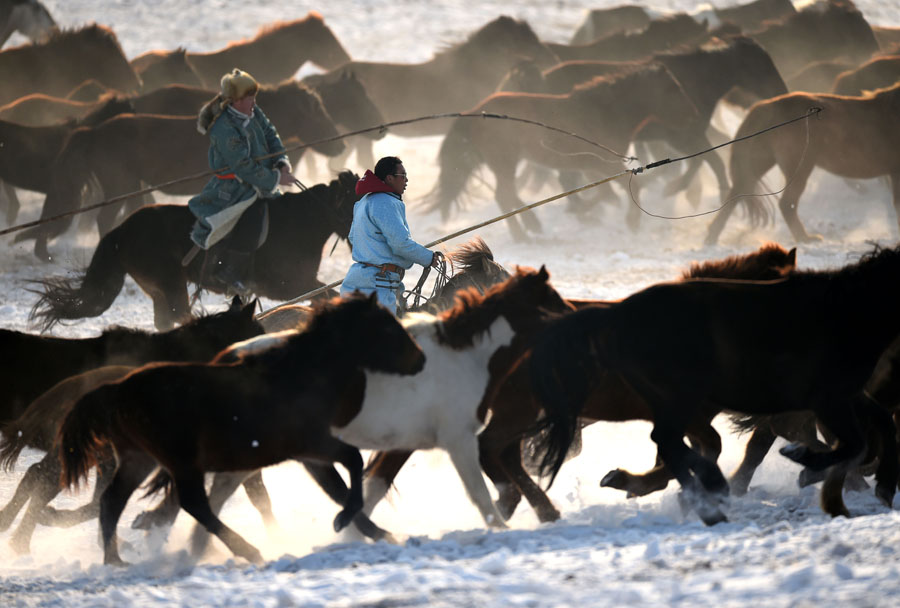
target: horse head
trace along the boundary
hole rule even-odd
[[[556,64],[559,60],[548,47],[540,41],[528,23],[523,20],[516,20],[507,16],[500,16],[487,24],[472,35],[460,48],[465,48],[473,61],[483,63],[490,60],[500,60],[510,67],[523,58],[532,59],[538,67],[543,69]]]
[[[386,122],[383,115],[367,92],[363,84],[351,69],[340,69],[331,73],[310,75],[302,81],[318,93],[326,110],[336,124],[342,126],[348,131],[354,131],[380,125]],[[369,139],[378,140],[386,135],[386,130],[374,130],[365,134]]]
[[[287,81],[275,88],[264,87],[259,94],[259,103],[273,123],[277,125],[283,136],[296,137],[305,142],[314,142],[338,137],[338,132],[332,118],[327,112],[319,95],[312,89],[297,81]],[[327,156],[336,156],[343,152],[345,145],[340,139],[313,144],[313,149]]]
[[[19,32],[34,42],[41,42],[59,30],[58,26],[45,6],[37,0],[26,0],[18,2],[13,2],[12,11],[8,18],[10,28],[10,32],[14,30]],[[1,45],[6,40],[0,40]]]
[[[350,61],[350,56],[330,29],[324,22],[322,15],[312,10],[307,16],[288,25],[295,28],[298,36],[309,53],[309,57],[312,62],[326,70],[330,70]]]
[[[331,224],[331,230],[343,240],[347,241],[353,217],[354,204],[361,197],[355,192],[355,187],[360,178],[356,174],[348,170],[340,172],[336,178],[327,185],[327,211]]]
[[[141,94],[147,93],[172,84],[180,84],[193,87],[203,87],[203,81],[188,58],[186,48],[180,47],[174,51],[165,54],[162,59],[147,66],[137,73],[142,80]]]
[[[92,66],[92,72],[103,85],[127,93],[137,93],[141,86],[141,81],[127,60],[115,34],[111,29],[97,24],[94,24],[73,32],[64,32],[52,38],[50,42],[59,38],[59,53],[66,53],[78,59],[79,63]]]
[[[544,265],[538,270],[525,267],[517,267],[515,274],[506,281],[490,288],[484,296],[485,300],[495,300],[502,313],[516,333],[531,332],[538,328],[545,319],[575,309],[549,284],[549,274]]]
[[[736,36],[731,39],[727,51],[732,59],[732,72],[737,78],[735,84],[740,87],[746,92],[761,99],[767,99],[788,93],[788,89],[782,77],[768,52],[753,39],[746,36]]]
[[[497,87],[497,92],[504,91],[538,93],[545,93],[547,85],[542,71],[532,59],[524,59],[517,62],[510,70]]]
[[[134,113],[135,109],[133,104],[131,98],[112,94],[107,94],[106,101],[94,110],[76,122],[78,126],[94,126],[99,124],[112,117],[125,113]]]

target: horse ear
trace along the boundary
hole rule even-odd
[[[546,281],[549,279],[549,273],[546,268],[547,267],[543,264],[542,264],[539,270],[538,276],[543,280]]]
[[[239,296],[235,295],[233,298],[229,308],[230,308],[230,311],[237,311],[242,309],[242,304],[241,300]]]
[[[241,311],[247,315],[252,318],[259,303],[258,298],[255,298],[247,304],[242,306]]]
[[[796,247],[793,247],[788,253],[787,259],[789,264],[792,269],[796,267]]]

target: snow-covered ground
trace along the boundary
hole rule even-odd
[[[601,606],[638,605],[892,606],[900,603],[900,515],[879,505],[870,492],[845,495],[854,518],[831,520],[818,508],[818,488],[796,488],[797,466],[774,453],[762,464],[748,496],[730,499],[728,523],[707,529],[694,515],[682,516],[674,488],[635,501],[597,484],[615,466],[639,471],[652,465],[656,453],[646,423],[598,424],[585,429],[583,453],[565,465],[548,494],[564,515],[558,523],[540,525],[526,504],[517,509],[508,531],[487,532],[444,453],[418,453],[401,472],[390,502],[378,506],[372,518],[401,539],[400,545],[366,543],[330,530],[337,509],[294,463],[264,471],[281,530],[270,536],[242,493],[225,506],[222,519],[262,550],[267,563],[259,568],[234,559],[216,540],[213,553],[197,565],[184,552],[193,521],[182,512],[168,537],[132,531],[127,524],[146,504],[135,497],[121,520],[119,535],[132,546],[122,556],[135,565],[122,569],[103,567],[95,521],[65,530],[37,528],[29,556],[16,556],[7,545],[9,531],[0,536],[0,605],[118,606],[181,605],[320,606]],[[321,6],[280,0],[252,5],[231,0],[149,1],[45,0],[53,15],[65,26],[94,20],[113,27],[129,57],[153,48],[216,49],[233,39],[253,36],[262,24],[319,10],[354,58],[418,62],[503,12],[528,19],[542,38],[565,41],[581,20],[584,7],[605,4],[575,0],[466,3],[461,1],[372,3],[335,0]],[[752,231],[734,216],[717,247],[702,246],[708,218],[672,221],[643,217],[641,231],[631,234],[624,225],[625,197],[619,206],[598,207],[589,221],[575,219],[560,200],[538,210],[546,231],[526,244],[514,242],[502,223],[478,230],[503,265],[548,266],[555,286],[567,297],[619,298],[657,281],[674,279],[692,262],[752,251],[767,239],[793,245],[783,221]],[[800,215],[809,230],[823,234],[823,241],[798,247],[798,263],[805,268],[835,268],[853,260],[875,242],[893,246],[899,234],[887,187],[876,179],[854,189],[842,180],[817,172],[801,202]],[[470,206],[447,223],[416,208],[436,180],[438,138],[401,139],[390,135],[376,143],[376,155],[399,154],[410,173],[409,214],[414,236],[423,243],[498,214],[489,190],[473,182]],[[28,312],[35,300],[26,281],[82,266],[90,258],[96,237],[90,234],[53,243],[56,264],[40,265],[25,246],[9,246],[0,259],[3,290],[0,312],[3,327],[28,330]],[[55,330],[58,335],[87,337],[114,323],[152,329],[151,303],[129,279],[122,294],[103,316]],[[654,183],[646,189],[642,200],[649,210],[673,215],[696,212],[683,198],[665,201]],[[868,0],[856,4],[877,25],[900,25],[900,5]],[[725,446],[718,464],[729,474],[741,457],[744,440],[717,420]],[[319,279],[328,282],[342,278],[350,256],[343,244],[322,265]],[[23,472],[40,454],[27,451],[14,472],[0,477],[0,501],[8,500]],[[39,213],[40,197],[26,193],[22,222]],[[703,208],[714,208],[718,199],[706,172]],[[724,110],[715,119],[733,131],[741,117]],[[560,191],[555,184],[525,196],[529,203]],[[212,295],[202,301],[209,310],[223,307],[225,299]],[[324,179],[324,163],[317,178],[301,168],[297,174],[308,183]],[[78,505],[85,496],[61,495],[57,504]],[[684,0],[660,3],[667,9],[694,8]],[[774,190],[784,178],[773,173],[767,181]]]

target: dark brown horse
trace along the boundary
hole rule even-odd
[[[21,46],[0,51],[0,81],[3,85],[0,89],[0,104],[4,104],[31,93],[44,93],[57,96],[64,96],[87,79],[94,79],[123,93],[136,92],[141,83],[128,63],[114,34],[109,28],[94,24],[77,30],[65,30],[54,34],[45,42]]]
[[[879,433],[881,452],[876,478],[876,495],[889,506],[896,490],[898,461],[894,426],[889,413],[870,400],[859,397],[880,356],[900,330],[900,318],[895,314],[900,297],[900,248],[876,248],[858,262],[837,270],[793,272],[783,279],[769,282],[697,280],[655,285],[606,308],[588,308],[571,313],[551,325],[533,349],[529,366],[535,392],[545,411],[543,428],[547,431],[542,469],[555,473],[562,464],[580,414],[596,379],[607,373],[617,373],[647,405],[654,419],[652,437],[664,462],[682,486],[683,496],[707,525],[726,520],[720,503],[728,493],[728,484],[717,465],[682,441],[686,428],[695,420],[710,419],[723,410],[752,414],[770,414],[807,409],[838,439],[837,449],[819,454],[804,446],[786,446],[782,454],[814,470],[829,469],[826,482],[840,480],[862,460],[867,449],[863,430],[870,424]],[[832,516],[849,515],[837,491],[823,507]]]
[[[237,66],[253,75],[261,84],[276,85],[292,77],[307,60],[327,70],[341,65],[352,60],[319,13],[310,12],[305,18],[287,22],[277,22],[260,30],[253,39],[233,42],[221,50],[203,53],[189,52],[187,59],[200,77],[203,85],[207,88],[218,90],[221,77]],[[152,51],[135,58],[132,62],[136,70],[141,70],[177,51]]]
[[[382,63],[354,61],[340,67],[340,71],[351,71],[359,80],[388,122],[441,113],[465,111],[493,92],[503,77],[522,58],[533,58],[544,68],[556,63],[557,59],[537,37],[527,23],[503,16],[490,22],[471,35],[466,41],[439,53],[429,61],[417,64]],[[411,136],[445,133],[450,121],[433,120],[392,128],[392,133]]]
[[[828,0],[810,5],[796,13],[788,15],[779,20],[763,23],[759,29],[750,30],[746,33],[757,41],[768,51],[782,75],[788,79],[812,62],[830,59],[841,59],[856,64],[866,61],[880,48],[871,27],[853,3],[847,0]]]
[[[521,93],[495,93],[470,111],[475,114],[483,111],[527,119],[552,126],[602,144],[621,154],[625,152],[638,131],[652,121],[659,121],[675,128],[697,119],[697,109],[669,70],[659,65],[648,65],[580,85],[566,95],[548,95]],[[573,138],[532,125],[502,120],[474,120],[470,118],[457,118],[441,146],[439,154],[441,169],[433,203],[447,217],[464,189],[472,173],[482,164],[486,164],[495,176],[494,193],[501,210],[506,212],[523,205],[516,188],[515,171],[519,160],[528,160],[549,168],[581,171],[596,180],[622,168],[621,160],[609,152]],[[540,225],[536,215],[527,213],[521,217],[528,229],[539,232]],[[516,238],[525,238],[525,233],[514,217],[507,223]]]
[[[252,318],[256,302],[243,306],[236,298],[227,311],[194,319],[179,328],[160,334],[120,329],[108,330],[97,338],[79,340],[35,337],[13,332],[0,333],[5,352],[16,354],[15,361],[3,361],[5,381],[9,390],[18,389],[13,397],[17,404],[28,403],[27,408],[17,407],[4,415],[2,453],[0,457],[8,468],[15,463],[22,449],[29,447],[48,452],[44,459],[30,467],[20,482],[13,499],[0,511],[0,530],[7,529],[23,505],[30,499],[29,510],[11,541],[17,551],[27,551],[31,535],[46,506],[59,491],[59,462],[53,446],[59,424],[73,404],[80,396],[99,385],[122,377],[137,365],[157,360],[174,361],[208,361],[230,344],[261,334],[264,328]],[[96,516],[98,504],[96,500],[67,521],[70,525]],[[38,397],[31,398],[41,386],[45,390]],[[10,414],[16,411],[21,413],[13,420]]]
[[[109,441],[117,455],[117,471],[101,498],[100,523],[106,564],[123,564],[117,550],[116,525],[127,500],[158,463],[172,479],[181,506],[236,555],[259,564],[261,553],[213,515],[203,485],[204,472],[252,470],[290,459],[309,459],[322,464],[342,463],[351,476],[350,490],[333,526],[338,531],[351,522],[362,507],[362,459],[358,450],[332,436],[331,427],[358,413],[366,392],[367,370],[392,374],[415,374],[424,368],[425,354],[390,312],[378,305],[374,297],[343,300],[322,306],[305,330],[260,353],[243,355],[237,363],[157,363],[138,369],[120,382],[99,387],[79,400],[63,422],[59,437],[63,479],[71,487],[84,478],[95,459],[99,443]]]
[[[741,143],[734,148],[730,163],[732,188],[726,201],[739,196],[752,209],[751,219],[765,218],[766,210],[757,197],[752,196],[758,183],[771,168],[777,165],[787,182],[779,202],[781,213],[797,242],[805,242],[822,238],[807,233],[798,216],[798,203],[814,168],[818,167],[836,175],[857,179],[889,176],[892,182],[894,207],[900,219],[900,133],[884,126],[890,124],[900,109],[900,85],[878,90],[863,97],[847,97],[828,94],[792,93],[755,104],[744,119],[735,136],[739,138],[786,120],[803,115],[816,106],[823,109],[819,117],[791,124]],[[709,227],[706,243],[715,243],[735,206],[730,204],[719,212]]]
[[[178,179],[207,172],[209,139],[196,131],[196,117],[133,114],[120,116],[93,127],[79,129],[72,133],[53,165],[52,176],[41,217],[46,218],[80,208],[80,201],[77,195],[86,184],[93,181],[101,188],[105,197],[110,198],[140,190],[144,184],[167,184],[161,191],[171,194],[190,195],[199,192],[209,175],[186,181]],[[337,130],[316,93],[297,82],[288,82],[276,88],[261,90],[258,97],[261,106],[278,130],[286,146],[299,140],[311,142],[336,136]],[[63,233],[71,223],[71,217],[42,224],[18,233],[14,242],[35,239],[35,256],[44,260],[49,260],[48,241]],[[100,236],[105,235],[114,225],[124,202],[102,207],[97,219]],[[315,145],[316,151],[333,156],[343,150],[343,143],[338,140]],[[141,199],[134,197],[128,201],[130,210],[139,206]]]
[[[479,456],[482,469],[497,487],[500,493],[497,505],[503,517],[510,518],[523,493],[542,522],[558,519],[559,513],[541,489],[529,476],[522,465],[522,437],[535,424],[541,410],[530,387],[528,375],[528,352],[518,357],[507,373],[495,378],[483,399],[483,405],[491,411],[490,421],[479,436]],[[784,276],[795,267],[796,250],[787,251],[777,245],[769,244],[750,254],[692,265],[682,278],[710,277],[746,279],[770,279]],[[581,413],[581,424],[589,424],[598,420],[615,421],[639,419],[652,420],[648,407],[613,373],[598,379]],[[367,470],[366,494],[368,507],[373,507],[384,494],[409,456],[410,452],[390,452],[374,455]],[[671,476],[660,462],[657,467],[642,476],[618,470],[605,477],[606,484],[628,491],[629,496],[643,495],[665,487]],[[693,445],[702,449],[714,460],[722,447],[719,436],[706,419],[691,425],[686,432]],[[590,306],[607,306],[612,303],[593,300],[569,301],[579,308]]]
[[[43,279],[43,293],[32,312],[47,328],[64,319],[75,319],[100,315],[110,307],[121,290],[127,273],[154,301],[154,323],[158,329],[165,330],[191,317],[187,282],[199,283],[202,288],[223,293],[226,286],[211,281],[209,269],[204,269],[204,255],[198,255],[185,267],[181,262],[192,246],[188,236],[195,218],[185,205],[157,205],[141,208],[101,239],[85,272],[74,278]],[[357,176],[350,172],[344,172],[328,184],[315,185],[305,192],[287,194],[269,202],[269,231],[267,239],[254,256],[251,283],[257,295],[280,300],[286,300],[323,285],[316,278],[325,242],[333,232],[346,240],[352,220],[352,208],[358,197],[355,192]]]

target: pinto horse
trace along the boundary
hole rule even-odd
[[[237,66],[249,72],[262,84],[276,85],[292,77],[307,60],[327,70],[349,62],[351,58],[319,13],[312,11],[304,18],[286,22],[277,22],[260,30],[254,38],[231,43],[220,50],[204,53],[188,52],[187,59],[200,77],[203,86],[218,90],[220,77]],[[150,51],[134,59],[131,64],[140,71],[178,51]]]
[[[552,521],[559,518],[559,513],[541,489],[528,475],[522,465],[521,438],[537,421],[541,409],[530,387],[528,376],[528,353],[524,352],[506,374],[495,377],[482,402],[491,412],[490,421],[478,437],[481,467],[499,490],[498,509],[508,520],[524,493],[541,521]],[[750,254],[692,265],[683,275],[684,279],[707,277],[739,279],[771,279],[783,276],[795,268],[796,250],[787,251],[775,244],[769,244]],[[614,421],[651,418],[646,406],[614,374],[607,374],[592,392],[581,413],[581,425],[600,420]],[[389,452],[373,455],[366,472],[367,514],[385,493],[409,456],[409,452]],[[607,484],[629,491],[629,496],[643,495],[666,486],[670,477],[667,470],[659,466],[645,475],[636,475],[620,470]],[[717,457],[721,447],[720,439],[707,420],[690,426],[687,433],[693,445],[698,445],[713,458]],[[609,306],[609,302],[593,300],[568,300],[579,309],[588,306]]]
[[[236,297],[227,311],[194,319],[179,328],[158,335],[134,330],[108,330],[98,338],[75,340],[40,338],[10,332],[3,336],[4,351],[16,354],[16,362],[4,362],[5,375],[18,374],[15,380],[5,378],[7,388],[29,381],[19,388],[17,401],[29,404],[13,421],[5,414],[0,458],[8,469],[14,464],[23,448],[30,447],[48,452],[41,461],[30,466],[9,503],[0,512],[0,531],[8,528],[21,508],[30,499],[28,512],[11,540],[17,552],[27,551],[35,525],[45,519],[45,507],[59,491],[59,463],[54,444],[59,423],[77,399],[99,385],[123,377],[138,365],[156,360],[175,361],[206,361],[231,344],[261,334],[264,328],[252,318],[256,302],[243,306]],[[102,483],[95,490],[94,501],[78,510],[75,517],[66,519],[68,526],[97,516]],[[61,380],[34,399],[27,399],[41,386],[50,387],[55,378]],[[31,370],[27,375],[22,370],[26,365]]]
[[[396,121],[442,113],[463,111],[476,104],[494,91],[505,74],[522,58],[534,59],[544,68],[556,63],[557,59],[538,38],[527,23],[501,15],[471,35],[467,40],[439,53],[432,60],[417,64],[383,63],[352,61],[336,69],[344,72],[349,71],[358,78],[387,121]],[[449,125],[449,121],[430,120],[392,128],[392,133],[408,136],[444,134]]]
[[[772,414],[809,408],[838,441],[837,449],[819,454],[804,446],[788,445],[781,453],[815,471],[829,468],[826,480],[840,480],[865,457],[866,438],[862,430],[868,423],[880,434],[881,456],[876,474],[876,495],[889,506],[896,490],[898,461],[894,427],[889,413],[870,400],[859,398],[880,356],[900,330],[896,309],[900,298],[900,247],[885,250],[877,247],[858,262],[837,270],[796,271],[781,280],[766,282],[696,280],[654,285],[610,306],[581,309],[553,323],[535,343],[529,367],[535,392],[546,413],[539,428],[547,430],[542,451],[542,470],[556,473],[561,466],[586,400],[597,379],[608,373],[617,373],[646,404],[654,419],[651,436],[665,465],[680,483],[683,495],[705,523],[713,524],[727,519],[720,504],[728,495],[728,484],[717,465],[683,442],[684,431],[693,421],[711,418],[723,410],[749,414]],[[823,508],[832,516],[849,515],[838,491]]]
[[[17,31],[34,42],[38,42],[56,30],[56,23],[45,6],[37,0],[0,0],[0,49],[4,45],[11,35]]]
[[[548,95],[521,93],[495,93],[471,110],[474,115],[483,111],[518,117],[546,124],[575,133],[623,154],[640,128],[655,119],[675,128],[697,119],[697,109],[669,70],[659,65],[648,65],[607,77],[600,77],[580,85],[566,95]],[[477,121],[470,118],[457,118],[441,145],[439,156],[441,169],[432,206],[440,209],[444,218],[449,215],[472,173],[482,164],[487,164],[495,176],[495,197],[502,211],[507,212],[522,206],[515,183],[515,172],[518,162],[526,159],[550,168],[582,171],[590,176],[605,177],[603,165],[598,162],[598,148],[536,126],[501,120]],[[541,228],[536,215],[527,212],[521,216],[528,229],[538,232]],[[514,217],[508,223],[515,238],[524,239],[526,233]],[[599,159],[610,162],[609,167],[620,168],[619,161],[606,150]]]
[[[207,290],[224,293],[227,286],[215,282],[205,266],[203,255],[195,256],[186,267],[181,262],[193,246],[188,236],[195,219],[186,205],[149,205],[138,210],[100,240],[88,266],[82,274],[73,278],[53,278],[36,281],[43,285],[43,291],[31,314],[47,329],[61,320],[98,316],[110,307],[120,292],[127,273],[153,300],[155,325],[160,331],[191,318],[187,283],[192,282]],[[323,285],[316,278],[325,242],[333,232],[346,241],[352,221],[352,208],[359,196],[355,193],[356,175],[347,170],[329,183],[316,185],[302,193],[289,193],[268,202],[269,214],[269,231],[265,243],[255,252],[250,281],[253,291],[260,296],[281,300],[289,299]]]
[[[209,140],[196,132],[196,116],[166,116],[133,114],[119,116],[90,128],[82,128],[72,133],[56,159],[41,217],[47,218],[81,207],[76,193],[90,180],[99,185],[107,198],[140,190],[143,184],[168,184],[160,189],[168,194],[189,195],[199,192],[208,177],[178,181],[187,175],[202,174],[207,170]],[[276,125],[286,147],[294,138],[305,141],[317,141],[337,136],[337,130],[316,93],[298,82],[288,82],[276,88],[261,91],[258,98],[267,115]],[[35,239],[35,255],[42,260],[49,260],[48,241],[63,233],[72,222],[70,217],[41,224],[16,234],[15,242]],[[113,227],[123,203],[103,207],[96,218],[101,238]],[[326,155],[334,155],[343,151],[343,143],[338,140],[317,144],[314,149]],[[141,199],[133,196],[128,209],[139,206]]]
[[[56,96],[64,96],[87,79],[95,79],[104,85],[125,93],[135,92],[139,89],[140,81],[127,61],[114,33],[108,28],[94,24],[75,30],[64,30],[53,34],[44,42],[7,49],[0,52],[0,82],[4,83],[0,91],[0,106],[30,93],[44,93]]]
[[[218,519],[211,510],[203,485],[204,472],[250,470],[292,459],[310,459],[328,465],[338,461],[350,472],[351,488],[333,526],[338,531],[352,521],[362,506],[362,459],[358,450],[331,435],[330,427],[356,415],[368,391],[369,375],[379,372],[394,378],[401,374],[417,374],[425,364],[425,355],[396,318],[369,296],[322,304],[305,330],[260,353],[247,353],[234,363],[154,363],[138,369],[119,382],[105,385],[80,398],[66,417],[58,433],[63,480],[70,488],[84,478],[96,458],[101,442],[109,442],[117,456],[117,471],[101,497],[100,520],[105,564],[120,564],[115,527],[129,497],[159,463],[174,482],[180,505],[212,533],[218,536],[234,554],[255,563],[262,562],[261,553]]]
[[[788,181],[778,203],[783,217],[797,243],[821,239],[818,235],[808,235],[798,216],[798,203],[814,168],[818,167],[839,176],[857,179],[867,179],[884,175],[890,177],[893,190],[893,203],[900,222],[900,133],[884,126],[891,124],[900,108],[900,84],[890,88],[877,90],[859,98],[828,94],[792,93],[761,102],[753,106],[734,136],[740,138],[791,118],[801,116],[814,107],[823,108],[820,118],[794,123],[736,145],[730,160],[732,187],[726,201],[744,195],[741,200],[749,206],[754,223],[767,216],[767,211],[757,197],[752,196],[757,184],[772,167],[777,165]],[[718,213],[708,229],[706,244],[712,244],[717,241],[734,207],[729,204]]]

